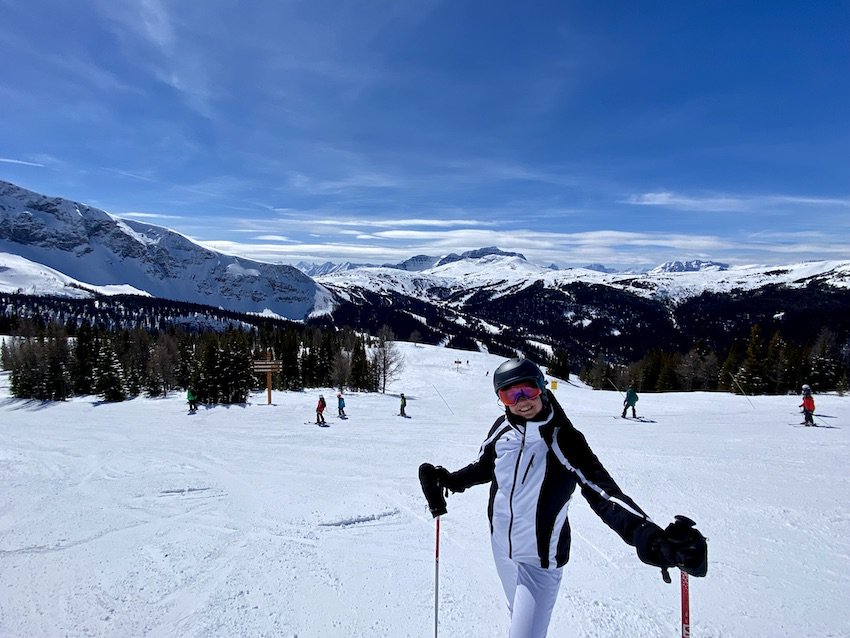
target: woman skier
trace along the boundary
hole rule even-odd
[[[616,484],[546,386],[543,373],[534,363],[520,357],[503,362],[494,373],[493,386],[506,411],[495,421],[481,447],[477,461],[455,472],[425,462],[420,468],[420,480],[433,517],[446,513],[444,492],[461,492],[474,485],[490,483],[489,513],[492,551],[511,615],[510,638],[545,638],[560,584],[562,568],[569,560],[571,535],[567,509],[577,486],[596,514],[627,543],[635,547],[640,561],[662,568],[666,578],[666,568],[677,566],[696,577],[707,574],[707,543],[690,519],[679,517],[664,530],[653,522]]]

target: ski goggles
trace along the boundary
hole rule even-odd
[[[516,405],[521,399],[533,400],[540,396],[542,391],[537,385],[524,385],[517,385],[498,390],[497,393],[500,400],[504,405],[509,406]]]

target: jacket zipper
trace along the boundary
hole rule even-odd
[[[523,477],[521,483],[524,485],[525,482],[529,472],[533,465],[534,459],[534,455],[532,455],[532,457],[523,475]]]
[[[514,476],[509,502],[510,517],[508,531],[508,554],[509,558],[512,558],[512,530],[514,517],[513,508],[513,498],[515,493],[519,469],[524,449],[525,437],[525,430],[523,430],[520,448],[515,467]]]

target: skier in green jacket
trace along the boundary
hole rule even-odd
[[[635,406],[638,400],[638,395],[634,389],[632,383],[628,387],[624,401],[624,406],[622,414],[622,418],[626,418],[626,413],[628,408],[630,407],[632,411],[632,417],[637,418]]]
[[[189,405],[189,410],[191,414],[197,411],[197,396],[193,388],[189,387],[187,391],[187,401]]]

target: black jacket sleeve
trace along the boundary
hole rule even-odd
[[[637,547],[640,552],[662,531],[633,500],[623,492],[590,448],[583,434],[574,428],[564,414],[567,426],[559,427],[554,443],[560,451],[553,450],[578,477],[582,494],[597,515],[628,544]]]

